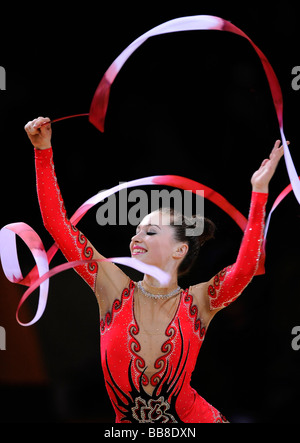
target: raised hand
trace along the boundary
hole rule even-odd
[[[284,153],[284,148],[281,144],[281,140],[277,140],[271,153],[269,158],[264,160],[261,165],[259,169],[254,173],[251,179],[251,182],[254,192],[268,193],[269,189],[269,183],[274,174],[278,164],[280,160]],[[287,142],[288,144],[291,142]]]
[[[28,122],[25,126],[25,130],[31,142],[35,148],[40,149],[47,149],[51,147],[51,138],[52,132],[51,128],[50,119],[48,118],[39,117],[39,118],[33,120]]]

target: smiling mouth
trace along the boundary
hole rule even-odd
[[[146,249],[142,248],[134,248],[132,252],[132,254],[133,256],[145,254],[147,251]]]

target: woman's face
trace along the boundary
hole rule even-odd
[[[176,241],[174,237],[174,229],[169,222],[169,215],[158,211],[154,211],[146,216],[138,226],[136,231],[136,235],[131,238],[130,249],[132,257],[144,262],[158,267],[161,269],[168,271],[171,265],[178,264],[177,258],[183,258],[178,256],[178,249],[182,244]]]

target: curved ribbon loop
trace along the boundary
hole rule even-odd
[[[81,260],[65,263],[49,270],[49,262],[47,254],[40,238],[36,232],[28,225],[22,222],[7,225],[0,230],[0,256],[3,269],[5,275],[9,281],[30,287],[25,291],[17,307],[16,318],[19,324],[23,326],[31,326],[39,320],[45,311],[48,297],[49,285],[49,278],[63,271],[88,263],[96,261],[101,262],[107,261],[116,263],[131,267],[141,272],[147,273],[157,279],[162,285],[168,285],[170,277],[169,274],[154,266],[143,263],[134,258],[128,257],[119,257],[95,260]],[[36,266],[24,280],[20,267],[16,245],[16,235],[21,238],[32,253]],[[37,310],[35,316],[30,322],[26,323],[21,322],[19,318],[19,312],[21,307],[28,298],[39,286],[39,297]]]
[[[0,254],[3,270],[8,280],[14,283],[24,284],[24,279],[20,268],[16,246],[16,236],[19,236],[24,242],[30,250],[33,256],[36,266],[34,274],[34,278],[32,278],[33,274],[27,280],[27,284],[33,284],[39,278],[48,273],[49,269],[47,256],[42,241],[36,232],[28,225],[25,223],[21,222],[7,225],[0,230]],[[48,279],[41,282],[37,312],[32,321],[26,324],[19,321],[18,314],[20,308],[26,298],[24,294],[19,303],[17,310],[17,319],[20,324],[24,326],[30,326],[39,320],[45,310],[48,296],[49,281]]]
[[[264,69],[269,85],[278,120],[284,151],[286,165],[291,184],[296,198],[300,205],[300,183],[286,140],[283,128],[283,100],[282,93],[278,79],[273,69],[265,55],[243,31],[228,21],[218,17],[206,15],[199,15],[197,16],[183,17],[168,21],[148,31],[132,42],[112,63],[105,73],[97,88],[92,101],[90,109],[89,119],[92,124],[102,132],[104,131],[104,123],[108,105],[111,86],[120,70],[124,64],[136,49],[138,49],[148,38],[163,34],[183,31],[200,30],[214,30],[231,32],[247,39],[253,47],[259,57]]]
[[[169,275],[155,267],[151,266],[129,257],[118,257],[99,260],[80,260],[63,264],[56,267],[49,271],[49,265],[59,247],[54,243],[46,253],[42,241],[36,232],[27,224],[21,222],[8,225],[2,228],[0,232],[0,255],[3,269],[6,276],[11,282],[18,283],[29,287],[22,297],[17,310],[17,321],[24,326],[30,326],[40,319],[46,307],[50,277],[68,269],[93,261],[111,261],[131,267],[139,271],[153,276],[159,280],[162,284],[166,284],[168,280]],[[100,202],[123,189],[132,187],[150,185],[164,185],[171,186],[192,192],[196,194],[204,191],[205,197],[217,205],[227,213],[238,225],[244,231],[248,220],[222,196],[210,188],[192,180],[182,177],[172,176],[154,176],[133,180],[127,183],[123,183],[112,188],[101,192],[95,195],[89,199],[78,208],[69,221],[75,226],[90,209]],[[36,266],[24,278],[21,272],[16,247],[16,234],[23,240],[30,250],[36,262]],[[35,316],[31,322],[24,324],[19,319],[19,312],[22,305],[33,291],[40,286],[40,290],[38,308]]]

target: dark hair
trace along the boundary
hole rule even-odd
[[[188,244],[188,252],[180,264],[178,270],[178,275],[183,276],[189,272],[197,258],[201,247],[210,239],[214,238],[216,227],[214,223],[209,219],[199,215],[195,215],[191,217],[188,217],[181,213],[173,210],[173,208],[164,207],[159,209],[161,213],[170,215],[170,224],[174,229],[174,235],[176,240],[180,242],[184,242]],[[202,227],[200,235],[189,235],[192,226],[200,226]]]

